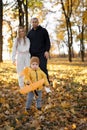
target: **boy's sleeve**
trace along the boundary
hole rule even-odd
[[[49,86],[49,83],[46,75],[41,69],[42,78],[44,78],[44,84],[47,86]]]
[[[31,83],[30,74],[30,68],[28,67],[26,67],[21,73],[24,77],[25,82],[29,81],[29,83]]]
[[[25,67],[21,73],[25,76],[27,75],[29,70],[27,66],[26,69]]]

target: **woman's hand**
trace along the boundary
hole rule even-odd
[[[17,66],[16,65],[16,62],[14,60],[13,65]]]

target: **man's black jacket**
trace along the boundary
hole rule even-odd
[[[45,51],[49,51],[50,47],[50,41],[48,33],[46,29],[40,26],[39,25],[35,31],[33,28],[29,31],[29,32],[27,36],[30,40],[31,45],[30,46],[30,50],[29,50],[31,54],[31,55],[38,54],[38,55],[45,52]]]

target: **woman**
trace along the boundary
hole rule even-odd
[[[20,26],[18,30],[18,35],[15,40],[13,45],[12,56],[12,61],[15,66],[16,64],[17,72],[18,74],[25,68],[23,67],[26,67],[30,65],[29,61],[30,59],[30,55],[29,50],[30,46],[30,42],[29,37],[28,39],[25,35],[25,31],[24,27]],[[24,86],[24,81],[23,76],[20,76],[18,75],[18,78],[19,86],[22,87]]]

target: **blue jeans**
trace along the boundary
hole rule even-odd
[[[27,97],[26,108],[27,109],[29,109],[31,107],[32,101],[34,97],[35,92],[34,94],[34,92],[29,92]],[[38,96],[36,99],[36,106],[37,108],[41,108],[41,104],[42,96],[42,91],[41,90],[37,90]]]

